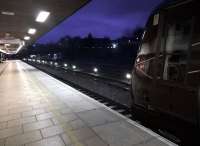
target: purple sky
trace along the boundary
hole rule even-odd
[[[92,0],[90,3],[77,12],[72,16],[56,27],[51,31],[43,36],[37,41],[40,43],[56,42],[62,37],[66,35],[75,36],[79,36],[83,37],[89,35],[87,34],[91,32],[93,36],[98,37],[106,37],[104,36],[110,37],[113,39],[120,37],[130,31],[139,26],[144,26],[149,15],[154,8],[156,6],[164,0]]]

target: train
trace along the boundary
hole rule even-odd
[[[179,143],[180,141],[187,145],[199,145],[200,137],[200,0],[171,0],[159,6],[150,16],[147,22],[134,65],[132,73],[132,81],[131,88],[133,96],[132,97],[132,104],[131,108],[134,115],[157,127],[166,133],[172,133],[171,138]]]

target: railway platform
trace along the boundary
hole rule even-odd
[[[139,124],[138,123],[127,118],[86,95],[39,70],[21,61],[6,61],[6,67],[2,72],[0,76],[0,146],[173,146],[175,144]],[[0,64],[0,71],[4,65]]]

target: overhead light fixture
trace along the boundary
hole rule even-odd
[[[7,46],[8,47],[12,45],[10,44],[5,44],[5,46]]]
[[[25,42],[23,40],[20,45],[17,49],[15,54],[16,54],[22,49],[25,44]]]
[[[31,27],[28,31],[29,34],[33,34],[32,35],[36,33],[36,29],[32,28]]]
[[[1,14],[4,15],[14,16],[16,14],[14,12],[6,11],[2,11]]]
[[[30,36],[26,36],[25,35],[24,40],[30,40]]]
[[[37,22],[41,22],[42,23],[46,21],[50,14],[50,12],[46,11],[40,11],[36,19]]]

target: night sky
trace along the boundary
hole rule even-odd
[[[89,35],[87,34],[91,32],[93,36],[98,37],[109,37],[115,39],[120,37],[130,32],[139,26],[144,26],[150,13],[159,3],[164,0],[92,0],[90,3],[77,12],[72,16],[56,27],[51,31],[39,39],[37,43],[41,43],[56,42],[62,37],[66,35],[73,36],[79,36],[83,37]]]

